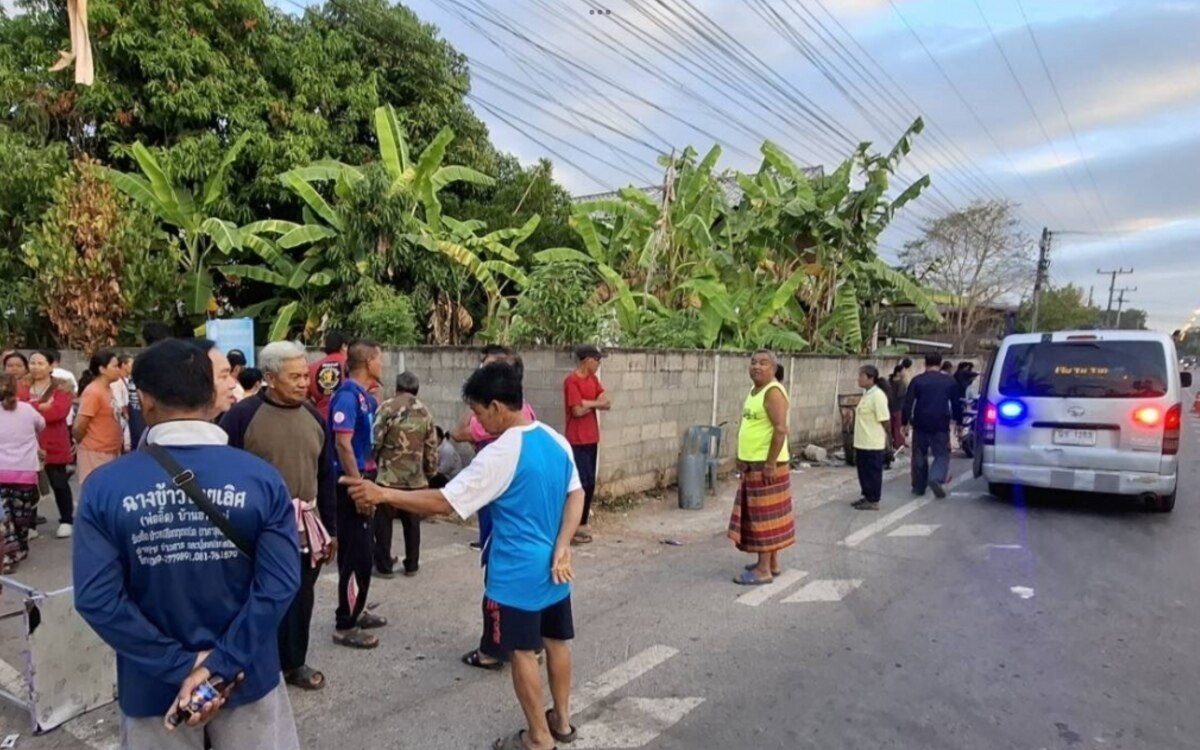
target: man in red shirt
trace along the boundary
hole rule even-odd
[[[595,346],[585,345],[577,348],[575,352],[578,363],[577,368],[566,376],[563,386],[566,415],[565,435],[572,448],[575,463],[585,495],[582,523],[572,539],[572,544],[584,544],[593,541],[588,527],[590,510],[595,490],[599,433],[597,411],[610,409],[611,405],[597,374],[604,354]]]
[[[309,366],[309,397],[324,420],[328,421],[330,400],[344,380],[347,359],[348,341],[340,331],[330,331],[326,336],[324,344],[325,357]]]

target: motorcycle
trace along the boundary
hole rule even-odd
[[[965,398],[962,400],[963,406],[963,416],[962,421],[958,428],[958,437],[959,445],[965,457],[972,458],[975,452],[975,421],[977,417],[978,398]]]

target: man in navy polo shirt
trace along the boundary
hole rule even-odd
[[[145,449],[124,455],[93,473],[85,484],[74,529],[73,570],[76,610],[116,652],[122,745],[125,750],[200,750],[207,734],[215,750],[255,749],[300,750],[291,707],[281,680],[276,631],[299,586],[299,550],[291,497],[278,471],[258,457],[226,445],[227,435],[209,421],[214,397],[211,358],[189,342],[170,340],[155,344],[136,358],[132,374],[141,394],[147,444],[163,448],[183,469],[193,471],[198,487],[227,518],[253,552],[252,561],[171,481],[171,476]],[[164,728],[164,715],[189,699],[196,686],[217,676],[230,684],[241,674],[246,678],[219,708],[208,727],[182,726],[171,732]]]
[[[363,631],[386,626],[386,619],[365,610],[373,566],[372,513],[360,514],[344,485],[339,484],[337,496],[337,523],[338,603],[333,641],[337,644],[353,648],[368,649],[378,646],[378,638]],[[335,439],[335,463],[338,476],[353,479],[374,478],[376,468],[373,453],[373,423],[378,404],[368,389],[382,378],[382,353],[379,346],[372,341],[358,340],[350,346],[347,355],[348,378],[340,385],[330,401],[329,424]]]
[[[493,522],[483,608],[485,633],[480,648],[495,661],[511,654],[514,688],[526,718],[527,728],[498,740],[494,747],[548,749],[576,739],[570,719],[571,656],[569,642],[574,636],[571,602],[571,541],[579,526],[584,506],[584,493],[568,441],[546,425],[529,419],[523,412],[524,403],[520,372],[508,363],[492,363],[474,372],[463,387],[463,396],[483,427],[498,438],[442,489],[406,490],[386,489],[360,479],[346,479],[351,497],[368,509],[382,502],[420,515],[456,513],[465,520],[484,506],[492,510]],[[544,647],[554,708],[544,711],[542,683],[536,652]]]

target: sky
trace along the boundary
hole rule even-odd
[[[1107,304],[1109,279],[1097,270],[1134,269],[1117,279],[1131,305],[1147,310],[1152,328],[1178,328],[1200,305],[1200,66],[1200,0],[409,0],[408,5],[471,60],[471,105],[488,125],[496,145],[529,163],[546,156],[554,162],[556,176],[576,195],[662,181],[656,156],[691,144],[703,153],[716,142],[724,149],[720,168],[756,169],[761,140],[769,137],[801,162],[834,167],[864,139],[886,150],[918,114],[927,123],[896,183],[897,190],[926,173],[935,187],[902,212],[881,240],[881,253],[889,259],[920,231],[921,222],[983,198],[1013,200],[1032,248],[1043,227],[1051,229],[1051,281],[1093,289],[1100,305]],[[273,0],[286,10],[296,3]]]

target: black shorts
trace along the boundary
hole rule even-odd
[[[544,647],[543,639],[567,641],[574,638],[574,632],[571,599],[568,597],[539,611],[529,611],[501,604],[485,597],[483,603],[484,630],[479,649],[491,658],[504,659],[513,651],[537,651]]]

